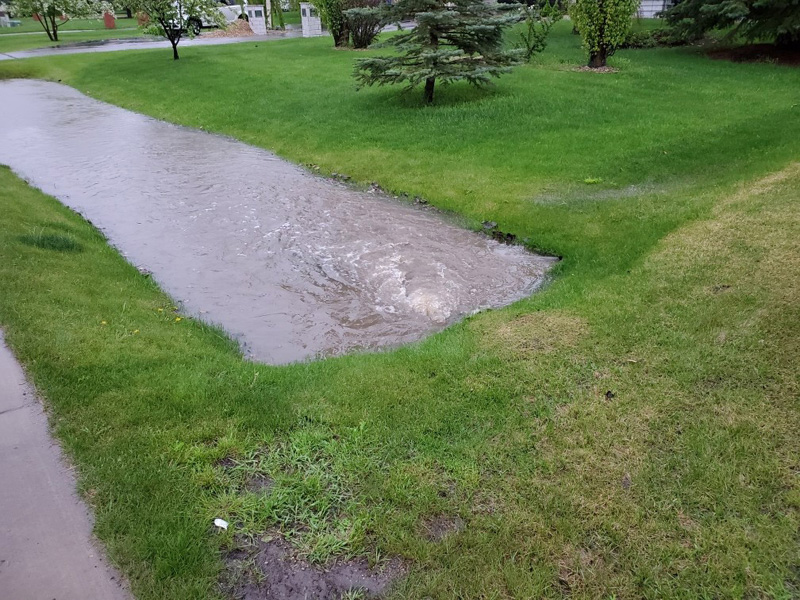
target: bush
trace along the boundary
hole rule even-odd
[[[657,47],[659,43],[652,33],[648,31],[631,31],[626,38],[620,48],[625,49],[644,49]]]
[[[663,27],[652,31],[652,36],[658,45],[663,46],[681,46],[690,44],[699,40],[695,35],[687,35],[684,31],[670,27]]]
[[[344,12],[350,34],[353,47],[357,49],[361,49],[369,47],[386,22],[385,17],[385,12],[379,8],[380,0],[358,0],[358,6],[349,9]]]

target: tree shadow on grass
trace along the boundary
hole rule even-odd
[[[494,84],[482,87],[478,87],[464,83],[459,83],[447,85],[438,83],[436,87],[433,104],[428,105],[423,102],[423,87],[419,86],[409,89],[398,86],[387,86],[375,88],[369,94],[362,91],[359,95],[366,108],[397,109],[408,109],[413,110],[445,108],[477,104],[504,95],[504,91]]]

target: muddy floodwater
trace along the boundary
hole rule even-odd
[[[463,229],[435,212],[319,177],[262,150],[225,137],[176,126],[93,100],[68,87],[48,82],[13,80],[0,83],[0,105],[5,116],[0,131],[0,162],[90,220],[134,265],[147,270],[186,312],[222,327],[240,342],[247,357],[278,364],[361,349],[388,347],[417,340],[478,309],[503,306],[533,292],[552,260]]]

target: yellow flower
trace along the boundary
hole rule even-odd
[[[103,326],[107,325],[107,323],[104,319],[103,321],[102,319],[101,324]]]
[[[138,329],[137,329],[133,331],[133,334],[137,334],[141,331]]]
[[[180,322],[182,319],[182,317],[176,317],[175,320],[175,322]]]

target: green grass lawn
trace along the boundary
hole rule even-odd
[[[285,24],[300,24],[301,22],[300,14],[299,10],[297,11],[284,11],[283,14]]]
[[[59,34],[62,32],[78,30],[105,30],[104,20],[100,19],[73,19],[59,26]],[[0,36],[4,35],[34,32],[43,32],[42,24],[29,17],[13,19],[21,21],[21,25],[14,27],[0,28]],[[134,28],[138,27],[136,18],[128,18],[117,14],[116,23],[116,29],[125,29]]]
[[[400,96],[394,88],[356,91],[349,75],[356,53],[334,50],[327,38],[185,49],[176,63],[166,50],[61,57],[0,63],[0,77],[40,77],[63,81],[95,97],[170,121],[234,136],[289,158],[427,199],[472,221],[492,220],[533,247],[564,256],[549,287],[505,310],[483,312],[419,344],[392,351],[279,367],[248,363],[218,331],[189,318],[177,319],[170,299],[122,259],[87,222],[0,169],[0,320],[9,342],[50,406],[55,431],[79,467],[81,490],[95,508],[97,532],[141,599],[215,597],[226,551],[264,533],[286,536],[304,556],[322,562],[346,556],[401,557],[409,570],[394,590],[395,598],[796,598],[800,515],[798,386],[800,299],[800,71],[768,65],[740,65],[708,60],[694,48],[621,52],[611,60],[619,74],[575,72],[583,57],[577,40],[562,23],[544,56],[483,91],[461,86],[439,89],[436,106],[421,108],[420,92]],[[462,518],[465,528],[437,542],[424,535],[427,520]],[[230,520],[239,536],[211,532],[211,518]],[[270,477],[270,491],[253,491],[249,479]]]
[[[87,31],[66,31],[60,32],[58,42],[51,41],[45,33],[33,33],[21,35],[10,35],[0,36],[0,53],[7,52],[13,52],[38,48],[65,46],[79,42],[102,40],[109,40],[144,36],[140,28],[133,29],[122,29]]]

